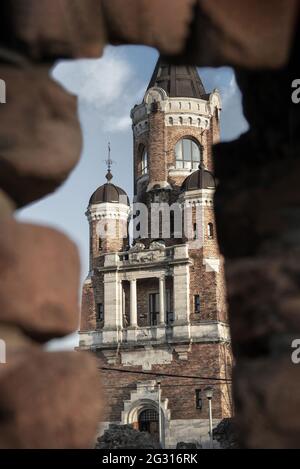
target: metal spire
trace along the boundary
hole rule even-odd
[[[108,156],[107,160],[105,160],[106,165],[107,163],[107,171],[106,178],[109,183],[113,177],[112,173],[111,172],[111,167],[113,163],[113,160],[111,158],[111,149],[110,142],[108,142]]]

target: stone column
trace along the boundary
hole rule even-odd
[[[164,325],[166,321],[166,300],[165,295],[166,297],[165,286],[165,277],[163,276],[162,275],[159,279],[159,308],[160,306],[159,315],[159,324]]]
[[[190,337],[190,322],[189,318],[190,314],[190,306],[189,283],[189,265],[181,265],[174,267],[173,283],[174,301],[174,314],[173,335],[185,339]]]
[[[133,327],[137,327],[137,280],[133,278],[130,282],[130,326]]]
[[[103,341],[109,343],[118,341],[117,333],[117,329],[119,322],[119,284],[117,276],[117,273],[106,273],[104,276],[104,320],[103,337]]]
[[[124,309],[123,300],[123,289],[122,280],[120,280],[119,283],[119,327],[122,328],[123,328],[123,307]]]

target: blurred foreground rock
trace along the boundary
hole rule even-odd
[[[192,443],[178,442],[176,446],[176,449],[201,449],[201,445],[200,444]]]
[[[238,437],[236,427],[233,419],[229,418],[225,418],[219,423],[217,427],[213,429],[213,437],[219,444],[221,449],[238,449]]]
[[[39,341],[45,341],[72,333],[77,328],[78,318],[79,260],[77,250],[71,241],[62,234],[52,229],[26,224],[21,224],[8,217],[3,217],[1,221],[0,240],[0,269],[1,273],[0,292],[0,322],[17,326],[29,336]]]
[[[131,425],[111,425],[97,441],[96,445],[96,449],[160,449],[160,446],[158,442],[153,436],[146,432],[140,432],[134,429],[133,429]]]
[[[0,370],[0,448],[87,448],[91,447],[93,437],[96,433],[97,423],[96,417],[99,417],[103,405],[101,395],[99,376],[95,371],[96,367],[94,359],[86,354],[67,352],[48,353],[41,351],[39,347],[31,347],[20,353],[9,353],[7,365]]]
[[[67,237],[55,230],[16,222],[13,218],[14,210],[47,195],[63,183],[78,161],[81,150],[81,133],[77,115],[77,100],[49,77],[50,68],[58,58],[86,56],[97,57],[101,54],[106,41],[100,0],[8,0],[2,4],[0,23],[0,78],[6,83],[6,103],[0,105],[0,300],[0,329],[1,351],[6,351],[6,364],[0,364],[0,448],[87,448],[93,445],[103,403],[101,392],[99,371],[93,358],[87,354],[71,353],[46,353],[39,344],[55,337],[60,337],[75,331],[79,322],[78,312],[79,260],[75,246]]]
[[[58,85],[49,78],[49,68],[44,66],[18,68],[0,64],[0,76],[7,84],[7,103],[0,106],[0,187],[14,200],[18,207],[25,205],[46,195],[53,191],[63,182],[79,160],[81,148],[81,135],[80,128],[77,118],[77,99],[68,94]]]

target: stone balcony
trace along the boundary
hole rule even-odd
[[[159,243],[154,242],[149,249],[144,249],[144,246],[139,244],[129,250],[130,251],[105,254],[104,269],[107,270],[115,268],[126,268],[130,266],[137,266],[141,267],[144,265],[154,265],[166,263],[176,263],[189,260],[188,249],[188,245],[186,244],[169,247],[166,247]]]
[[[126,328],[115,330],[104,329],[96,331],[81,332],[79,345],[81,349],[100,348],[106,348],[130,345],[142,346],[153,345],[163,343],[177,343],[182,342],[187,343],[198,342],[203,343],[212,342],[226,342],[230,341],[229,328],[227,324],[219,321],[203,321],[202,323],[181,325],[164,325],[144,327]],[[181,329],[181,333],[176,333],[176,329]]]

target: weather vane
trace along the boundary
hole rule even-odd
[[[113,178],[113,174],[112,176],[111,171],[112,164],[114,164],[114,162],[111,158],[111,150],[110,141],[108,144],[108,157],[105,161],[105,162],[107,165],[107,171],[108,171],[106,175],[106,180],[107,178],[108,182]]]

